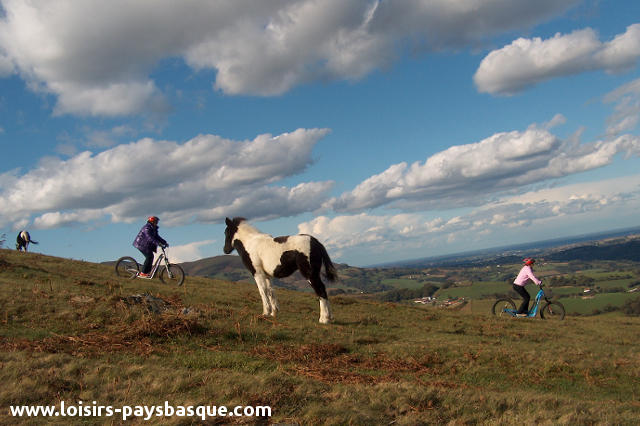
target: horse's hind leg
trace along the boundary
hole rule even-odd
[[[296,259],[298,268],[302,276],[306,278],[315,292],[319,299],[320,309],[320,315],[319,322],[324,324],[332,322],[332,315],[326,291],[326,288],[320,277],[320,272],[321,262],[317,262],[317,264],[312,264],[306,256],[300,254]]]
[[[320,279],[319,275],[314,275],[309,278],[310,283],[319,298],[320,314],[319,322],[324,324],[328,324],[333,320],[330,306],[327,295],[325,286],[321,279]]]

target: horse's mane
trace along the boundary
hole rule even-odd
[[[260,234],[264,234],[264,233],[260,231],[248,222],[246,218],[240,217],[234,217],[233,222],[237,224],[238,229],[242,228],[245,232]]]

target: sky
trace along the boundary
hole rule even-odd
[[[225,217],[243,216],[261,231],[274,235],[312,234],[325,244],[334,262],[363,266],[640,226],[640,2],[633,0],[223,0],[111,0],[0,0],[0,229],[11,248],[18,230],[27,229],[39,244],[30,248],[43,254],[100,262],[131,255],[142,258],[131,242],[150,214],[160,217],[160,235],[169,242],[171,261],[189,261],[222,254]]]

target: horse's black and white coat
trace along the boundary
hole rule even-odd
[[[16,239],[16,249],[19,251],[23,250],[26,252],[28,251],[28,247],[30,243],[37,244],[39,243],[36,241],[31,240],[31,238],[29,232],[25,230],[24,230],[20,232],[19,232]]]
[[[235,249],[240,256],[244,264],[253,276],[256,282],[263,304],[263,315],[275,316],[279,308],[271,283],[272,278],[284,278],[299,270],[303,277],[307,279],[319,298],[320,310],[319,323],[328,323],[333,320],[325,286],[320,276],[320,268],[324,265],[327,279],[334,282],[337,278],[337,274],[324,246],[313,236],[301,234],[292,236],[276,237],[261,232],[252,226],[243,218],[236,218],[232,219],[226,218],[226,223],[224,253],[229,254]]]

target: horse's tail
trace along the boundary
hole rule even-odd
[[[337,271],[330,258],[325,247],[319,241],[318,243],[322,259],[325,269],[326,276],[329,281],[337,281],[338,277]]]

